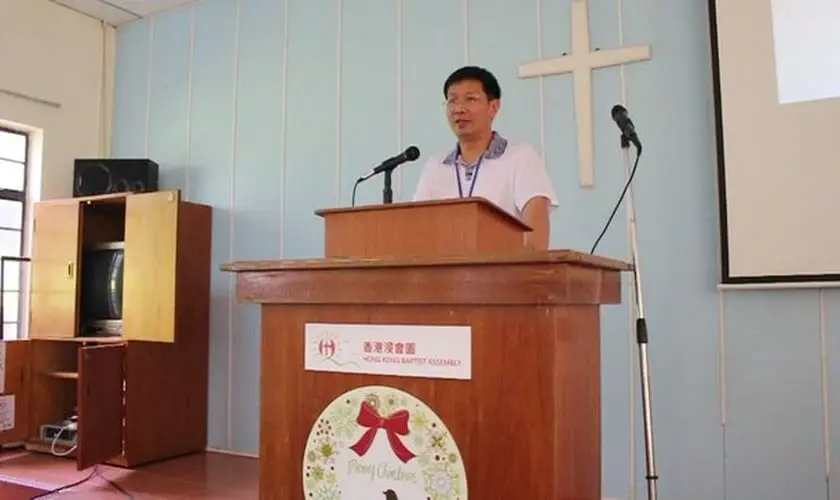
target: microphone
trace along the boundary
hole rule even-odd
[[[351,200],[352,205],[355,206],[355,199],[356,189],[359,184],[380,173],[384,173],[383,204],[390,204],[393,202],[392,177],[392,173],[395,168],[404,163],[417,160],[419,158],[420,152],[416,146],[410,146],[402,153],[387,159],[379,165],[357,179],[354,185]]]
[[[629,116],[628,111],[621,105],[616,104],[612,109],[611,114],[613,119],[617,124],[622,133],[621,138],[621,150],[628,150],[631,142],[636,146],[637,152],[636,158],[632,168],[629,169],[629,176],[620,196],[609,217],[604,227],[591,248],[590,252],[592,255],[608,229],[630,187],[636,172],[642,151],[642,146],[639,140],[633,123]],[[631,230],[634,234],[631,245],[635,246],[635,219],[631,219]],[[628,209],[632,211],[632,200]],[[633,249],[633,254],[635,257],[635,249]]]
[[[385,172],[390,172],[400,165],[404,163],[417,160],[420,155],[419,149],[415,146],[410,146],[402,153],[387,159],[378,166],[368,172],[359,178],[357,182],[362,182],[378,174]]]
[[[622,106],[617,104],[612,108],[611,115],[614,120],[621,131],[624,139],[628,140],[634,144],[638,152],[641,152],[642,147],[633,123],[629,116],[627,109]]]

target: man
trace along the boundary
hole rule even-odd
[[[415,201],[461,197],[483,197],[522,220],[534,230],[526,234],[525,245],[540,250],[548,249],[550,237],[549,215],[558,202],[541,157],[531,145],[506,139],[493,130],[492,124],[500,108],[501,89],[495,76],[484,68],[468,66],[457,70],[448,77],[443,88],[449,125],[457,138],[457,146],[448,154],[430,158],[424,167],[414,195]]]

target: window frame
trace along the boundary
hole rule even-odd
[[[29,134],[23,131],[10,128],[0,125],[0,132],[23,136],[25,140],[25,150],[24,159],[22,163],[24,170],[24,180],[23,189],[20,191],[4,188],[0,188],[0,199],[5,200],[21,202],[26,209],[26,195],[28,188],[28,179],[30,155],[31,138]],[[10,158],[6,158],[0,155],[0,160],[21,164],[21,162]],[[25,221],[25,213],[22,218],[21,230],[23,230],[23,221]]]
[[[0,160],[20,164],[22,163],[24,179],[22,191],[0,187],[0,200],[19,202],[21,206],[21,219],[19,228],[9,227],[0,227],[0,230],[13,231],[20,231],[20,245],[17,255],[11,256],[4,256],[0,263],[4,268],[6,262],[17,262],[21,264],[18,269],[19,274],[17,290],[5,290],[3,281],[0,281],[0,293],[18,293],[18,301],[17,321],[6,323],[4,311],[0,305],[0,340],[8,340],[6,336],[6,326],[14,324],[16,328],[15,338],[21,338],[22,329],[21,325],[25,321],[23,293],[24,286],[23,279],[23,264],[29,262],[29,258],[23,255],[26,237],[27,197],[29,185],[29,177],[31,138],[30,134],[25,131],[0,125],[0,132],[21,136],[25,139],[25,148],[23,162],[10,158],[6,158],[0,155]],[[1,269],[0,277],[4,278],[6,269]],[[0,303],[5,299],[1,294]]]

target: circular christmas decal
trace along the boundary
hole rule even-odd
[[[308,437],[303,459],[303,489],[306,500],[467,500],[467,483],[465,469],[458,447],[444,423],[428,406],[410,394],[394,388],[378,386],[366,386],[349,391],[332,401],[317,419]]]

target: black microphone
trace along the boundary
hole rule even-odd
[[[605,234],[614,218],[628,190],[635,175],[638,165],[642,150],[642,146],[640,142],[633,123],[626,109],[620,105],[615,105],[611,111],[612,118],[617,124],[622,133],[621,138],[621,148],[624,150],[629,149],[631,141],[636,147],[637,151],[636,159],[629,173],[629,176],[620,196],[609,217],[604,227],[591,248],[590,253],[593,254],[599,243]]]
[[[374,176],[383,172],[391,171],[400,165],[404,163],[417,160],[420,155],[419,149],[415,146],[410,146],[402,153],[387,159],[378,166],[368,172],[359,178],[357,182],[362,182]]]
[[[636,146],[637,151],[641,151],[642,147],[633,123],[629,116],[627,109],[622,106],[617,104],[612,109],[611,114],[613,119],[621,131],[624,137]]]

